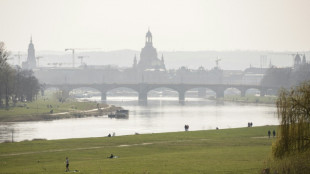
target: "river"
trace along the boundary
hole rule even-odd
[[[243,127],[247,126],[248,122],[252,122],[253,126],[274,125],[279,124],[276,114],[276,107],[268,105],[248,104],[225,102],[219,103],[213,100],[194,98],[186,98],[185,104],[179,104],[177,97],[148,97],[148,105],[139,105],[136,97],[108,97],[107,103],[112,105],[121,106],[125,109],[130,110],[129,119],[110,119],[105,115],[96,117],[76,118],[48,121],[20,122],[0,123],[0,142],[9,141],[19,141],[37,139],[46,139],[50,140],[55,139],[80,138],[85,137],[101,137],[115,133],[116,136],[123,135],[131,135],[137,133],[142,134],[149,133],[172,132],[184,131],[184,124],[189,125],[189,131],[214,129],[217,127],[220,129]],[[90,100],[99,100],[99,97],[87,98]]]

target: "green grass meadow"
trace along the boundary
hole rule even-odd
[[[54,116],[50,116],[50,112],[52,109],[54,114],[57,113],[68,112],[72,113],[77,112],[89,110],[97,108],[97,102],[85,101],[78,101],[75,99],[68,99],[64,102],[59,102],[56,98],[51,95],[48,97],[38,97],[38,99],[32,102],[18,102],[15,107],[11,107],[8,109],[0,108],[0,121],[4,122],[11,121],[30,121],[43,120],[47,120],[56,119],[52,117]],[[100,107],[107,107],[107,104],[100,104]],[[63,115],[64,118],[70,116],[66,115]],[[57,119],[62,118],[59,115]]]
[[[271,157],[272,142],[276,139],[267,137],[267,131],[278,128],[275,126],[265,126],[263,127],[241,128],[217,130],[195,131],[138,135],[92,138],[75,139],[57,140],[47,140],[27,141],[15,143],[4,143],[0,144],[0,173],[10,174],[17,173],[65,173],[65,157],[69,157],[71,173],[76,169],[80,173],[88,173],[92,174],[101,173],[110,174],[121,173],[136,174],[151,173],[157,174],[164,173],[189,174],[201,173],[212,174],[216,173],[223,174],[228,174],[259,173],[266,167],[266,163]],[[120,157],[112,159],[107,158],[111,153]]]
[[[237,102],[252,103],[269,104],[275,104],[277,99],[277,97],[275,96],[260,96],[248,95],[244,96],[234,95],[226,95],[223,99],[223,100],[228,101]]]

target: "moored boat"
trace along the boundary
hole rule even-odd
[[[114,113],[112,113],[108,114],[108,117],[111,118],[128,118],[129,116],[129,110],[125,110],[121,109],[122,110],[118,110]]]

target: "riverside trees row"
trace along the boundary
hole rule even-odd
[[[35,97],[38,93],[40,90],[40,85],[38,81],[33,75],[32,71],[28,70],[21,70],[20,67],[12,68],[7,62],[7,61],[9,57],[9,52],[6,50],[4,42],[0,42],[0,108],[4,108],[4,107],[8,109],[11,102],[14,106],[18,101],[33,101]]]

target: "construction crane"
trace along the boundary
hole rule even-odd
[[[58,67],[56,66],[60,67],[65,64],[72,64],[70,63],[63,63],[59,62],[61,63],[57,62],[53,62],[55,63],[48,63],[48,65],[53,65],[54,67]]]
[[[221,61],[221,58],[220,60],[218,56],[216,60],[215,59],[216,65],[216,66],[219,70],[219,61]]]
[[[20,54],[20,52],[17,52],[19,53],[12,55],[18,58],[18,65],[21,66],[20,59],[21,61],[21,56],[24,56],[26,54]]]
[[[37,58],[36,56],[37,62],[38,60],[37,67],[39,67],[39,61],[41,58],[45,58],[42,56],[38,56]]]
[[[307,55],[304,53],[297,53],[299,52],[294,53],[282,52],[272,52],[268,54],[277,55],[286,55],[294,57],[293,58],[293,62],[294,60],[296,56],[296,55],[305,56]]]
[[[48,63],[48,65],[53,65],[54,67],[58,67],[56,66],[60,64],[55,62],[53,63]]]
[[[71,50],[72,52],[72,66],[74,69],[75,65],[75,52],[76,48],[68,48],[64,50],[67,51]]]
[[[75,50],[88,50],[99,49],[101,48],[66,48],[65,51],[72,51],[72,66],[74,69],[75,65]]]
[[[83,60],[84,58],[88,58],[90,56],[78,56],[78,59],[81,59],[81,66],[83,64]]]

